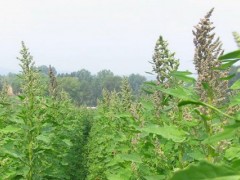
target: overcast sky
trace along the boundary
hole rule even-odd
[[[216,27],[215,32],[221,39],[224,45],[225,51],[231,51],[237,48],[232,36],[232,31],[236,31],[240,32],[240,0],[0,0],[0,69],[10,70],[15,71],[19,70],[17,57],[20,49],[20,42],[24,40],[32,55],[37,65],[52,65],[56,68],[58,72],[65,72],[76,71],[84,68],[94,73],[104,69],[110,69],[115,73],[121,75],[126,75],[132,73],[138,73],[145,75],[145,71],[151,71],[151,65],[147,62],[151,60],[156,40],[160,34],[168,41],[170,50],[176,52],[176,57],[180,59],[180,70],[194,70],[192,63],[194,51],[192,29],[207,12],[214,6],[215,10],[211,19]]]

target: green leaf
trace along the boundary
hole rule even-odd
[[[24,120],[22,119],[16,118],[12,118],[10,121],[15,123],[23,125],[24,124]]]
[[[110,180],[123,180],[123,177],[121,175],[109,174],[111,175],[107,175],[107,179]]]
[[[154,92],[154,90],[152,89],[148,89],[147,87],[143,87],[142,89],[145,93],[149,94],[153,94]]]
[[[18,98],[21,100],[24,100],[25,98],[25,96],[19,95],[18,94]]]
[[[149,111],[154,109],[154,106],[152,102],[150,101],[142,101],[141,104],[143,105],[144,109],[148,110]]]
[[[209,104],[203,102],[191,100],[185,100],[181,102],[177,105],[180,106],[186,105],[188,104],[192,104],[204,106],[209,108],[213,110],[222,115],[231,119],[235,119],[234,117],[227,114],[223,112],[217,108]]]
[[[240,79],[238,79],[238,80],[234,82],[234,83],[230,88],[230,89],[235,90],[240,89]]]
[[[240,112],[237,112],[235,115],[235,120],[239,122],[240,120]]]
[[[186,101],[182,101],[178,103],[178,105],[179,107],[191,104],[194,105],[201,105],[206,106],[201,102],[195,101],[191,101],[190,100]]]
[[[210,164],[206,162],[200,162],[199,164],[195,165],[193,165],[185,169],[179,171],[175,173],[171,179],[172,180],[239,180],[240,178],[240,172],[237,172],[236,170],[225,165],[216,165]]]
[[[230,140],[234,138],[235,136],[236,131],[239,129],[239,125],[235,124],[235,125],[228,126],[224,128],[224,131],[209,137],[202,142],[205,144],[215,144],[222,140]]]
[[[231,167],[237,171],[240,171],[240,159],[238,159],[236,160],[231,162]],[[239,157],[238,156],[238,158],[239,158]]]
[[[143,83],[145,84],[143,85],[156,86],[157,86],[156,82],[152,81],[148,81]]]
[[[2,102],[0,102],[1,105],[5,106],[12,105],[10,103]]]
[[[127,180],[131,179],[132,175],[132,172],[130,168],[127,168],[123,169],[118,169],[117,172],[113,173],[114,172],[106,173],[107,175],[107,179],[110,180]]]
[[[15,148],[12,146],[13,147],[9,146],[4,146],[2,150],[4,153],[14,158],[19,159],[21,159],[25,156],[19,152],[13,149]]]
[[[185,81],[183,82],[188,82],[192,83],[196,81],[195,78],[191,77],[188,76],[193,74],[192,73],[187,71],[174,71],[176,72],[172,72],[171,75],[172,76],[177,79],[180,80]]]
[[[71,141],[68,139],[63,139],[65,140],[61,140],[69,146],[72,146],[73,145]]]
[[[230,99],[229,106],[233,106],[238,105],[240,104],[240,95],[239,94],[235,96],[231,96]]]
[[[197,150],[195,152],[189,153],[187,154],[195,160],[204,160],[205,159],[205,155],[201,152]]]
[[[188,133],[174,126],[168,126],[160,127],[157,125],[150,125],[143,128],[141,129],[144,131],[150,133],[159,135],[163,137],[164,138],[172,140],[172,141],[180,143],[185,141],[187,137],[186,137]]]
[[[147,180],[164,180],[167,178],[163,175],[153,175],[151,176],[145,176],[143,177]]]
[[[225,158],[231,161],[232,160],[236,158],[237,159],[239,159],[240,157],[240,147],[230,147],[230,148],[226,150],[225,154]]]
[[[181,87],[173,88],[166,89],[166,88],[158,86],[157,89],[165,93],[173,96],[180,99],[185,100],[196,101],[197,97],[197,96],[194,91],[190,88],[189,89]]]
[[[119,155],[122,159],[126,161],[130,161],[138,163],[142,163],[141,157],[137,154],[122,154],[120,155]]]
[[[234,74],[236,73],[232,74],[226,77],[221,78],[219,79],[224,81],[225,80],[229,80],[233,78],[233,76],[234,78],[236,74]]]
[[[219,57],[219,60],[224,60],[233,59],[240,58],[240,50],[237,50],[226,54]]]
[[[234,64],[240,60],[240,59],[236,59],[238,60],[225,60],[225,63],[224,63],[220,66],[216,68],[212,68],[215,70],[225,70],[229,68]]]
[[[13,126],[10,125],[4,128],[5,129],[0,130],[0,133],[6,134],[11,133],[15,133],[19,131],[20,130],[22,130],[20,128]]]
[[[37,136],[36,139],[43,142],[47,144],[49,144],[51,140],[49,136],[44,135],[40,134],[42,135]]]

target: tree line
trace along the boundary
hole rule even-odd
[[[123,77],[124,76],[115,75],[112,71],[108,70],[100,70],[97,74],[93,74],[89,71],[85,69],[81,69],[81,70],[69,73],[57,73],[56,68],[52,67],[52,70],[57,79],[58,83],[58,88],[60,91],[63,90],[68,93],[71,98],[76,105],[93,106],[97,106],[97,100],[102,98],[102,90],[105,89],[109,91],[114,91],[119,92],[121,83],[124,78],[127,78],[129,82],[133,92],[134,98],[138,98],[142,92],[141,87],[146,80],[146,77],[139,74],[130,74],[129,76]],[[21,85],[21,79],[19,78],[19,74],[10,73],[7,75],[0,75],[0,88],[2,88],[6,82],[12,89],[12,94],[16,95],[21,92],[20,83]],[[36,68],[40,73],[40,80],[42,84],[46,84],[49,80],[49,69],[45,64]],[[45,86],[45,90],[47,91],[47,86]]]

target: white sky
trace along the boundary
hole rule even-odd
[[[215,8],[212,19],[216,27],[215,32],[221,39],[224,45],[225,51],[231,51],[237,48],[232,36],[232,31],[236,31],[240,32],[240,0],[0,0],[0,69],[11,70],[19,70],[17,57],[20,49],[20,42],[24,40],[32,55],[37,65],[52,65],[56,68],[58,72],[67,72],[79,70],[83,68],[87,69],[94,73],[104,69],[110,69],[115,73],[120,75],[134,73],[139,73],[145,75],[144,71],[151,71],[151,65],[147,62],[151,60],[156,40],[160,34],[169,42],[171,51],[176,51],[176,57],[180,58],[181,70],[189,69],[193,71],[192,61],[194,52],[192,29],[207,12],[213,7]]]

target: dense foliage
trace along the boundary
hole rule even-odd
[[[65,92],[59,92],[56,97],[49,93],[49,97],[45,95],[44,88],[40,82],[40,75],[34,65],[32,57],[23,43],[19,59],[21,63],[22,72],[20,74],[21,84],[21,93],[17,96],[8,96],[8,87],[3,88],[1,95],[0,134],[0,179],[74,179],[80,172],[79,170],[76,174],[73,170],[83,166],[82,163],[83,150],[86,139],[84,134],[85,128],[89,128],[88,121],[92,115],[85,109],[80,109],[72,105],[68,96]]]
[[[97,99],[102,99],[102,89],[106,89],[110,91],[114,90],[118,92],[120,91],[120,84],[124,77],[120,76],[114,75],[114,73],[109,70],[103,70],[99,72],[95,75],[92,75],[87,69],[82,69],[76,72],[68,73],[63,73],[57,74],[56,68],[52,67],[54,73],[57,79],[58,83],[58,87],[60,90],[62,89],[68,93],[70,97],[76,105],[95,106],[97,105]],[[10,74],[4,76],[0,76],[0,88],[1,90],[5,81],[12,87],[13,94],[17,94],[21,92],[20,84],[21,86],[21,80],[18,78],[19,74],[8,73]],[[134,97],[137,99],[141,94],[141,85],[147,80],[144,76],[137,74],[130,74],[128,77],[131,87],[133,90]],[[42,83],[45,84],[49,81],[48,72],[48,67],[44,65],[37,67]]]
[[[11,74],[7,77],[12,81],[3,81],[0,96],[0,179],[45,179],[130,180],[146,180],[175,179],[179,180],[194,179],[240,179],[240,83],[237,67],[230,69],[232,65],[240,60],[240,50],[223,55],[220,40],[210,33],[213,29],[210,19],[212,9],[200,22],[195,28],[194,34],[195,52],[194,61],[198,75],[197,80],[193,78],[191,73],[186,71],[178,71],[179,62],[169,50],[167,41],[160,36],[155,46],[152,64],[157,77],[156,81],[144,83],[143,88],[144,93],[140,92],[140,87],[145,80],[142,76],[134,75],[123,78],[115,75],[110,71],[104,70],[93,76],[87,70],[83,70],[69,74],[56,75],[56,70],[52,67],[41,67],[41,73],[34,63],[33,58],[23,42],[19,57],[21,72],[16,76]],[[93,109],[74,105],[69,98],[73,96],[78,105],[94,105],[98,99],[97,108]],[[13,83],[12,86],[17,92],[12,93],[9,83]]]

